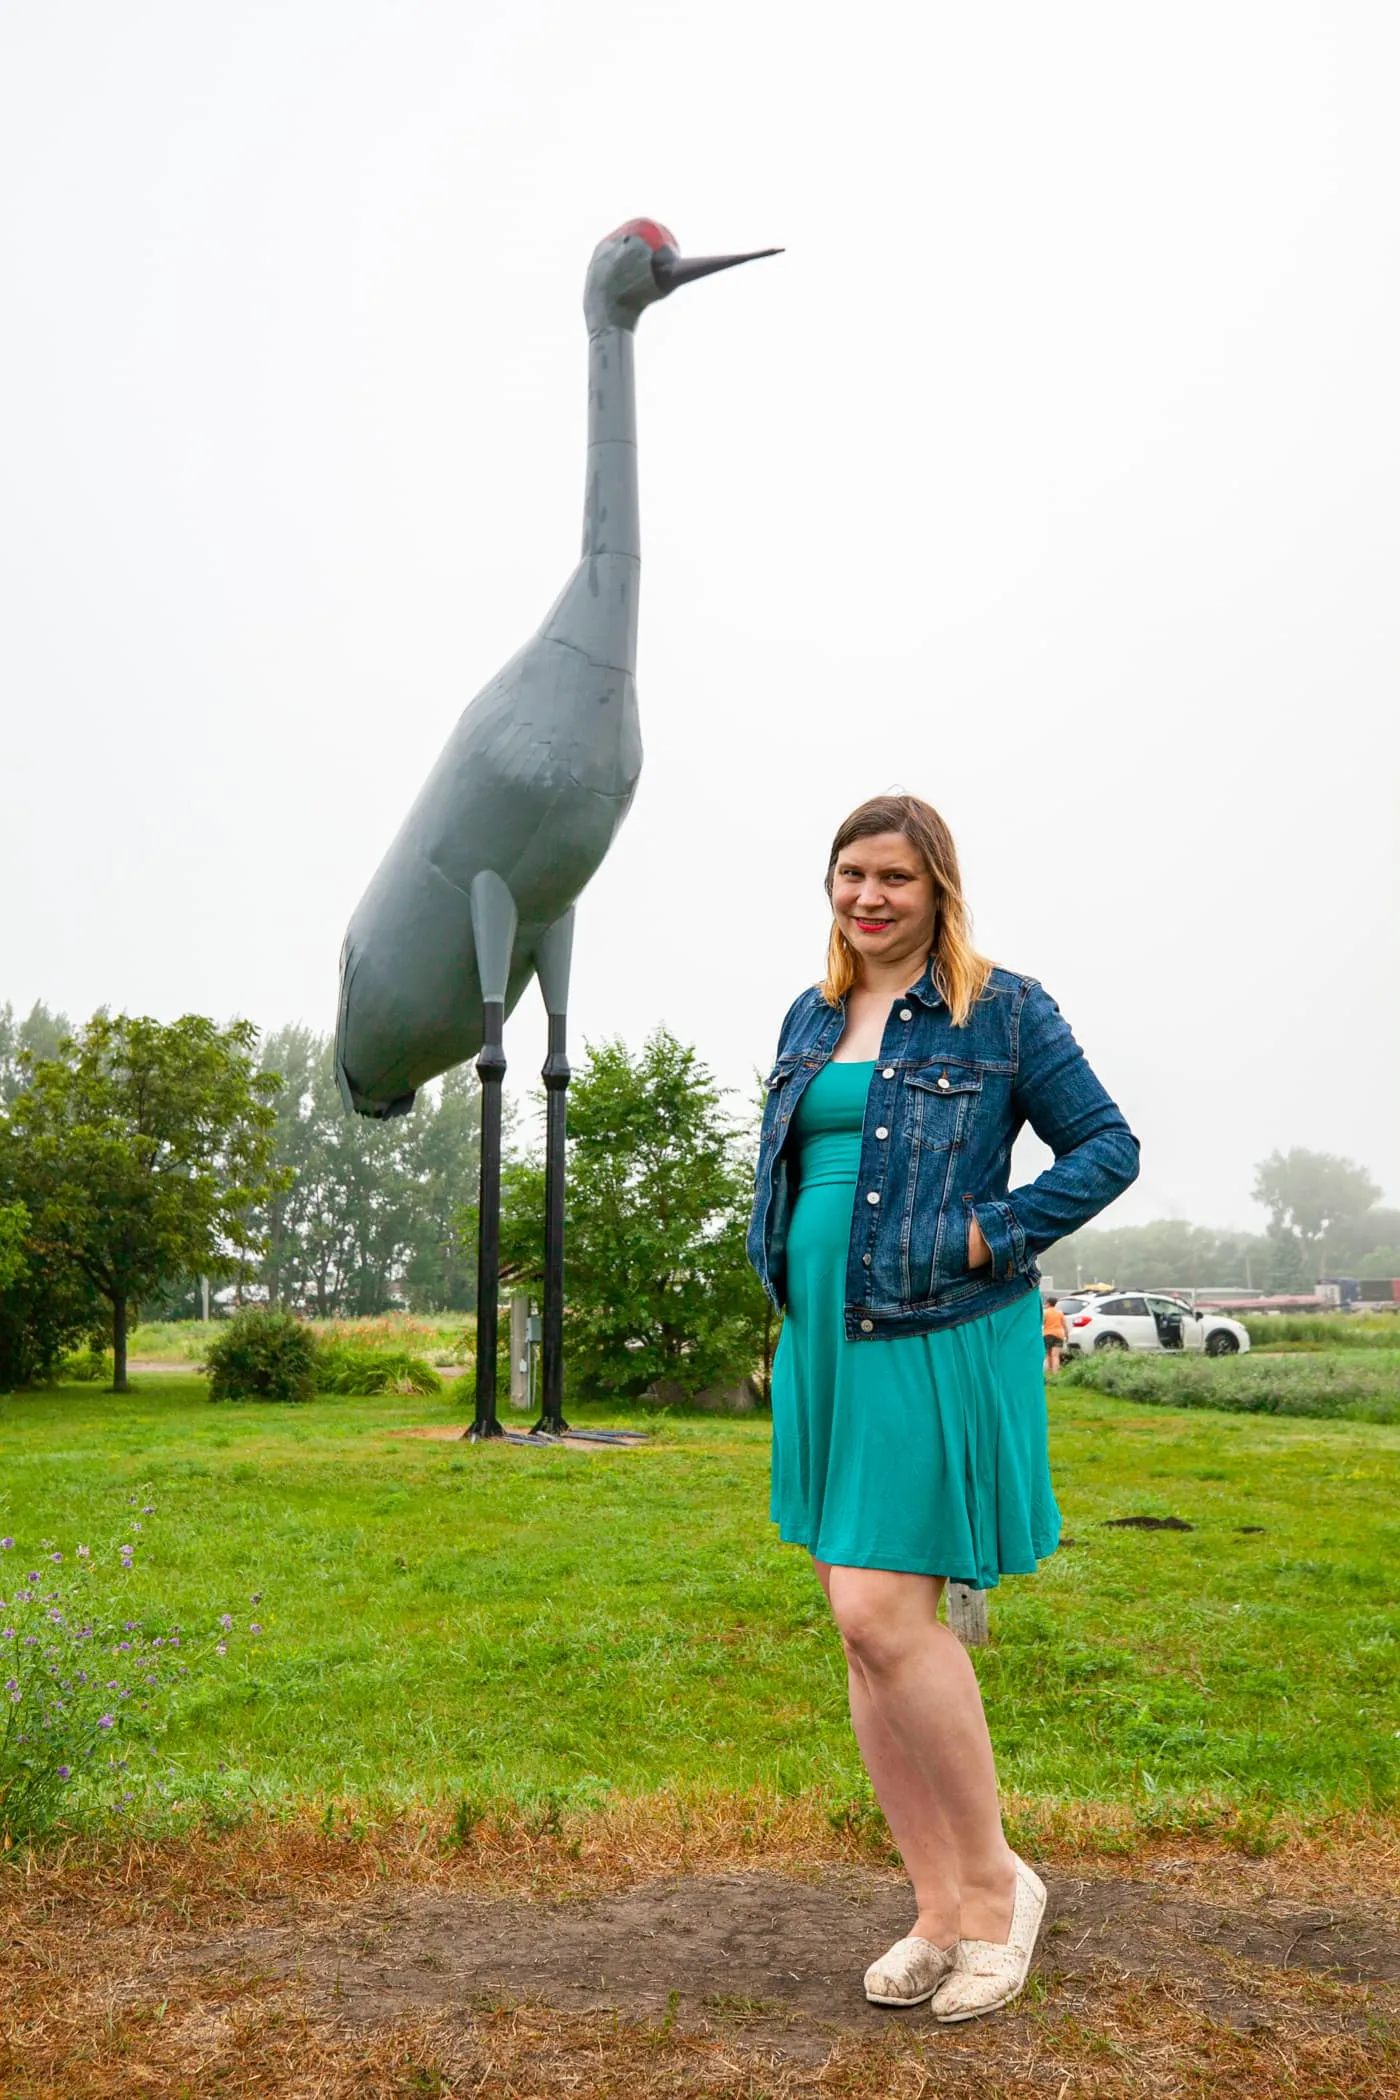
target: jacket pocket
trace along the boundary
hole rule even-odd
[[[965,1242],[957,1244],[961,1206],[955,1200],[958,1150],[963,1144],[982,1091],[983,1077],[979,1067],[939,1060],[904,1071],[901,1094],[908,1181],[904,1203],[902,1281],[904,1302],[928,1302],[953,1277],[966,1276]]]
[[[905,1131],[911,1146],[937,1150],[949,1149],[961,1140],[982,1090],[983,1080],[980,1068],[936,1061],[904,1072]]]

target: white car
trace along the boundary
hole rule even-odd
[[[1207,1308],[1193,1309],[1186,1300],[1161,1293],[1116,1291],[1092,1296],[1068,1295],[1059,1301],[1066,1323],[1066,1355],[1128,1349],[1151,1352],[1187,1350],[1218,1356],[1249,1351],[1249,1332],[1237,1321]]]

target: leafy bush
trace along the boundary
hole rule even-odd
[[[442,1391],[442,1379],[424,1358],[402,1351],[386,1351],[334,1340],[319,1347],[315,1376],[318,1390],[345,1395],[406,1394],[433,1394]]]
[[[1372,1318],[1362,1315],[1336,1314],[1306,1314],[1295,1316],[1261,1314],[1246,1315],[1241,1318],[1254,1347],[1304,1344],[1316,1348],[1400,1348],[1400,1318],[1390,1314]]]
[[[1364,1356],[1282,1356],[1256,1360],[1248,1356],[1208,1359],[1202,1356],[1137,1357],[1116,1352],[1074,1360],[1061,1371],[1056,1384],[1089,1389],[1117,1399],[1171,1407],[1204,1407],[1235,1411],[1400,1422],[1400,1354],[1393,1363],[1369,1362]]]
[[[209,1397],[212,1401],[252,1399],[282,1402],[302,1402],[311,1399],[318,1385],[317,1373],[320,1351],[313,1331],[289,1313],[256,1306],[240,1310],[207,1345],[203,1363],[210,1376]]]
[[[64,1354],[58,1361],[55,1375],[59,1383],[87,1383],[110,1382],[113,1376],[114,1364],[113,1352],[90,1341],[84,1349]]]
[[[178,1626],[125,1615],[130,1608],[120,1593],[131,1574],[137,1549],[133,1541],[111,1542],[95,1551],[83,1543],[67,1554],[45,1539],[27,1556],[34,1565],[9,1579],[0,1567],[0,1781],[0,1841],[6,1846],[51,1830],[62,1798],[72,1790],[88,1807],[119,1813],[134,1796],[131,1759],[162,1733],[168,1708],[202,1661],[225,1655],[231,1614],[193,1640]],[[23,1563],[12,1538],[0,1538],[0,1560]],[[148,1503],[131,1522],[137,1531],[154,1510]]]

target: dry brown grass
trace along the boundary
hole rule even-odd
[[[360,1834],[332,1837],[308,1820],[123,1845],[74,1840],[44,1856],[11,1857],[0,1872],[0,1924],[8,1951],[0,2007],[0,2095],[6,2100],[162,2100],[211,2093],[306,2100],[432,2094],[509,2096],[624,2095],[631,2100],[724,2100],[773,2095],[1025,2100],[1231,2094],[1231,2099],[1393,2100],[1400,2089],[1400,2048],[1387,2018],[1396,1996],[1298,1970],[1235,1963],[1251,2008],[1250,2032],[1223,2021],[1183,1970],[1142,1977],[1105,1964],[1037,1992],[1015,2013],[962,2029],[922,2034],[899,2024],[877,2037],[838,2034],[821,2063],[793,2059],[771,2040],[746,2036],[742,2009],[717,2025],[485,2001],[363,2026],[295,1976],[209,1970],[170,1958],[271,1914],[354,1921],[358,1907],[409,1888],[540,1898],[582,1897],[671,1876],[742,1867],[807,1878],[834,1863],[869,1864],[869,1843],[802,1802],[736,1798],[630,1804],[548,1829],[489,1819],[460,1847],[445,1819],[419,1815]],[[1140,1877],[1170,1858],[1173,1890],[1238,1901],[1241,1888],[1289,1904],[1392,1904],[1400,1881],[1400,1831],[1394,1823],[1352,1816],[1293,1831],[1271,1856],[1256,1859],[1219,1837],[1143,1839],[1132,1849],[1130,1871]],[[1068,1808],[1049,1813],[1037,1857],[1052,1867],[1109,1875],[1126,1869],[1130,1830]]]

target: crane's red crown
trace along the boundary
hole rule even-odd
[[[673,235],[661,223],[645,218],[639,218],[624,223],[606,238],[610,240],[619,240],[630,235],[635,235],[644,241],[654,252],[662,248],[675,249],[677,245]]]

